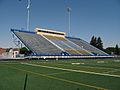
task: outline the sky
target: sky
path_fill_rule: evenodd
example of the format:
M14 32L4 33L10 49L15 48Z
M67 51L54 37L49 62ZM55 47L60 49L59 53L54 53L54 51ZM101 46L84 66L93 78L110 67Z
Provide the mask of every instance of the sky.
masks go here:
M66 32L68 35L68 13L66 8L69 6L72 9L71 14L71 25L70 36L77 37L78 37L88 42L90 42L92 36L101 37L101 38L103 42L104 48L109 47L114 47L117 43L120 47L120 0L31 0L30 17L30 31L34 31L35 28L47 28L52 29L58 31ZM5 48L15 47L14 42L13 44L12 34L10 30L12 28L19 29L23 29L23 27L26 31L27 15L27 0L0 0L0 47Z

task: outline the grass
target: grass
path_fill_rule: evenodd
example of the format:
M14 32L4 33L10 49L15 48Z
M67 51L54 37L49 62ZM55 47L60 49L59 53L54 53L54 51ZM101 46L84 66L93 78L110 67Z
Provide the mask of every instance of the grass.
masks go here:
M35 65L39 65L51 67L56 67L65 69L69 69L81 71L92 72L104 74L115 75L120 76L120 60L106 59L102 59L92 60L88 59L88 60L83 59L80 59L76 60L57 60L59 61L51 60L45 60L47 61L42 60L22 61L23 62L20 61L0 62L0 90L23 90L24 86L24 83L26 72L28 75L27 87L26 90L120 90L120 77L109 76L105 75L94 74L79 72L70 71L58 69L44 67L38 66L34 66L22 64L20 63L29 63ZM74 65L71 63L80 63L78 64L74 64Z

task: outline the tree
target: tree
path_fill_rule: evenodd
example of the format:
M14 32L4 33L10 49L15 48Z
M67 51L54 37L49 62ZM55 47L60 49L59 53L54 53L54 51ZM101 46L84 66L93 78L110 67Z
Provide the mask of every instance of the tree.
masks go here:
M97 38L93 36L92 37L90 43L92 45L96 47Z
M7 48L6 51L7 52L11 51L9 50L13 48Z
M24 47L20 49L20 54L26 54L30 51L25 47Z
M94 36L92 36L90 43L92 46L93 44Z
M109 54L113 54L120 55L120 49L118 45L118 44L114 47L109 47L105 49L105 52Z
M118 44L115 46L115 53L116 55L120 55L119 47Z
M98 38L94 36L92 36L90 43L92 45L97 48L101 50L103 50L103 44L101 38L99 36Z
M103 45L102 41L100 37L99 36L96 43L96 47L101 50L103 50Z
M113 47L107 47L105 50L106 53L110 54L114 54L115 48Z

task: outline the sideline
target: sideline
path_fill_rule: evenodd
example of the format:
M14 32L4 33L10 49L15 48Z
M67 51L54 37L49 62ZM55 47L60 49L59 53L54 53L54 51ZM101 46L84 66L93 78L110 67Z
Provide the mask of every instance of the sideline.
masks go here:
M84 73L93 74L105 76L116 77L120 78L120 75L116 75L108 74L101 73L91 72L78 70L71 69L67 69L55 67L47 66L34 64L26 63L20 63L26 65L27 65L40 67L49 68L60 70L70 71L75 72L79 72Z

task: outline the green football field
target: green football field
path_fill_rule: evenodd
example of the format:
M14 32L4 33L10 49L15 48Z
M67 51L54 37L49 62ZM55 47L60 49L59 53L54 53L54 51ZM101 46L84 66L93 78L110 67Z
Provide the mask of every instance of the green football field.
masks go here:
M26 86L26 90L120 90L120 59L75 59L71 60L39 60L15 61L0 61L0 90L24 90L25 76L28 75L27 80Z

